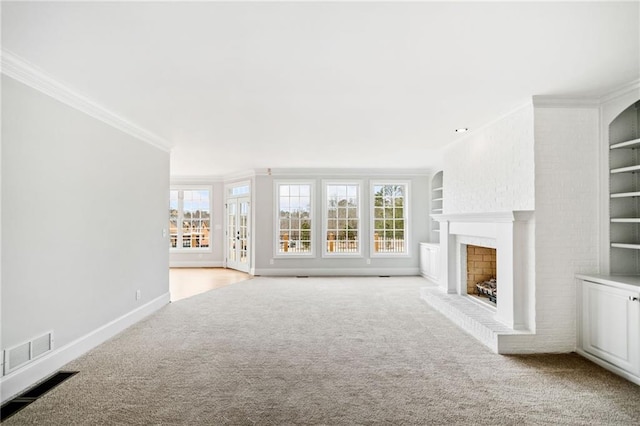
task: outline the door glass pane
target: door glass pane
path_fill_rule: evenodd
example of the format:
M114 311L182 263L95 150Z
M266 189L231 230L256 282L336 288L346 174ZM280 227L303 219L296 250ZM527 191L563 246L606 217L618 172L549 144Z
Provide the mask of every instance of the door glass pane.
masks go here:
M228 262L235 262L236 260L236 201L235 200L228 202L228 215L227 222L228 226L227 230L228 252Z
M239 219L240 243L240 262L244 263L248 262L248 211L249 203L246 201L242 201L240 205Z

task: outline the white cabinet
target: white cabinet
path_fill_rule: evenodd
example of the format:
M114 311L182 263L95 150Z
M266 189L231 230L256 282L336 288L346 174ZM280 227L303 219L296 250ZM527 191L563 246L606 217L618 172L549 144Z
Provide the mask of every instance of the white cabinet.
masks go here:
M440 254L440 248L439 244L427 243L420 243L420 272L422 276L429 279L435 283L439 282Z
M606 361L598 363L606 367L613 366L611 370L624 376L635 382L640 384L640 277L592 276L582 276L578 293L580 297L579 306L581 311L579 331L579 351L595 357L594 361Z

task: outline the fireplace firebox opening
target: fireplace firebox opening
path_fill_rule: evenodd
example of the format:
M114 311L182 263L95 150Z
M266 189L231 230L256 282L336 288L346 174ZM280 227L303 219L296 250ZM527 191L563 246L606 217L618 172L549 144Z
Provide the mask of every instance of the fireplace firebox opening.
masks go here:
M496 249L472 245L466 245L467 273L467 294L477 297L494 305L497 305L497 282L496 277L497 273L496 260Z

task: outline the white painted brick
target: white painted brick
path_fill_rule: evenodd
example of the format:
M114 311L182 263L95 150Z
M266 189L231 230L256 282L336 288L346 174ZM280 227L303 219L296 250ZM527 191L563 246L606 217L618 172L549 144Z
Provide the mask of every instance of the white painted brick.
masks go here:
M535 150L536 270L536 299L537 309L536 324L538 334L545 338L544 349L573 350L576 338L575 273L597 272L598 266L598 157L599 153L598 122L598 110L574 108L535 108Z
M449 147L444 155L444 213L487 212L513 210L535 210L535 308L536 334L529 340L510 343L508 350L512 352L567 352L575 349L576 339L575 273L593 273L598 271L599 145L599 113L597 109L579 108L553 108L525 107Z
M443 209L444 213L488 212L514 210L534 210L533 106L527 106L522 108L491 125L475 132L447 148L444 154L444 172Z

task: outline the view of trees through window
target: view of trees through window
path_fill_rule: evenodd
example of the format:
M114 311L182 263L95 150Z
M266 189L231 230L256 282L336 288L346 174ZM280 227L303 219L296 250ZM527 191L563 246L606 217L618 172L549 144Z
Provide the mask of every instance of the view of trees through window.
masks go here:
M359 254L361 249L360 185L356 183L327 183L325 187L325 209L324 216L325 232L323 238L324 254ZM312 218L312 183L281 183L277 185L278 230L277 253L282 254L311 254L313 245ZM211 244L210 237L211 220L210 189L171 189L170 194L170 221L169 225L170 247L176 249L186 249L209 248ZM408 183L394 184L381 183L372 185L372 202L373 224L371 245L373 254L401 254L407 252L405 236L407 231L406 214L406 207Z
M326 251L328 254L335 253L359 253L359 230L360 226L359 207L359 184L327 184L325 188L326 190L326 233L325 237Z
M374 198L374 218L373 241L374 253L406 253L406 248L405 240L406 224L405 210L407 185L406 184L377 184L373 186Z
M311 209L311 184L278 184L278 210L279 214L278 223L278 253L283 254L292 253L297 254L307 254L312 252L312 235L311 228L312 224Z
M196 189L192 190L170 190L170 218L169 231L171 248L191 249L200 248L210 248L210 191L206 189Z

